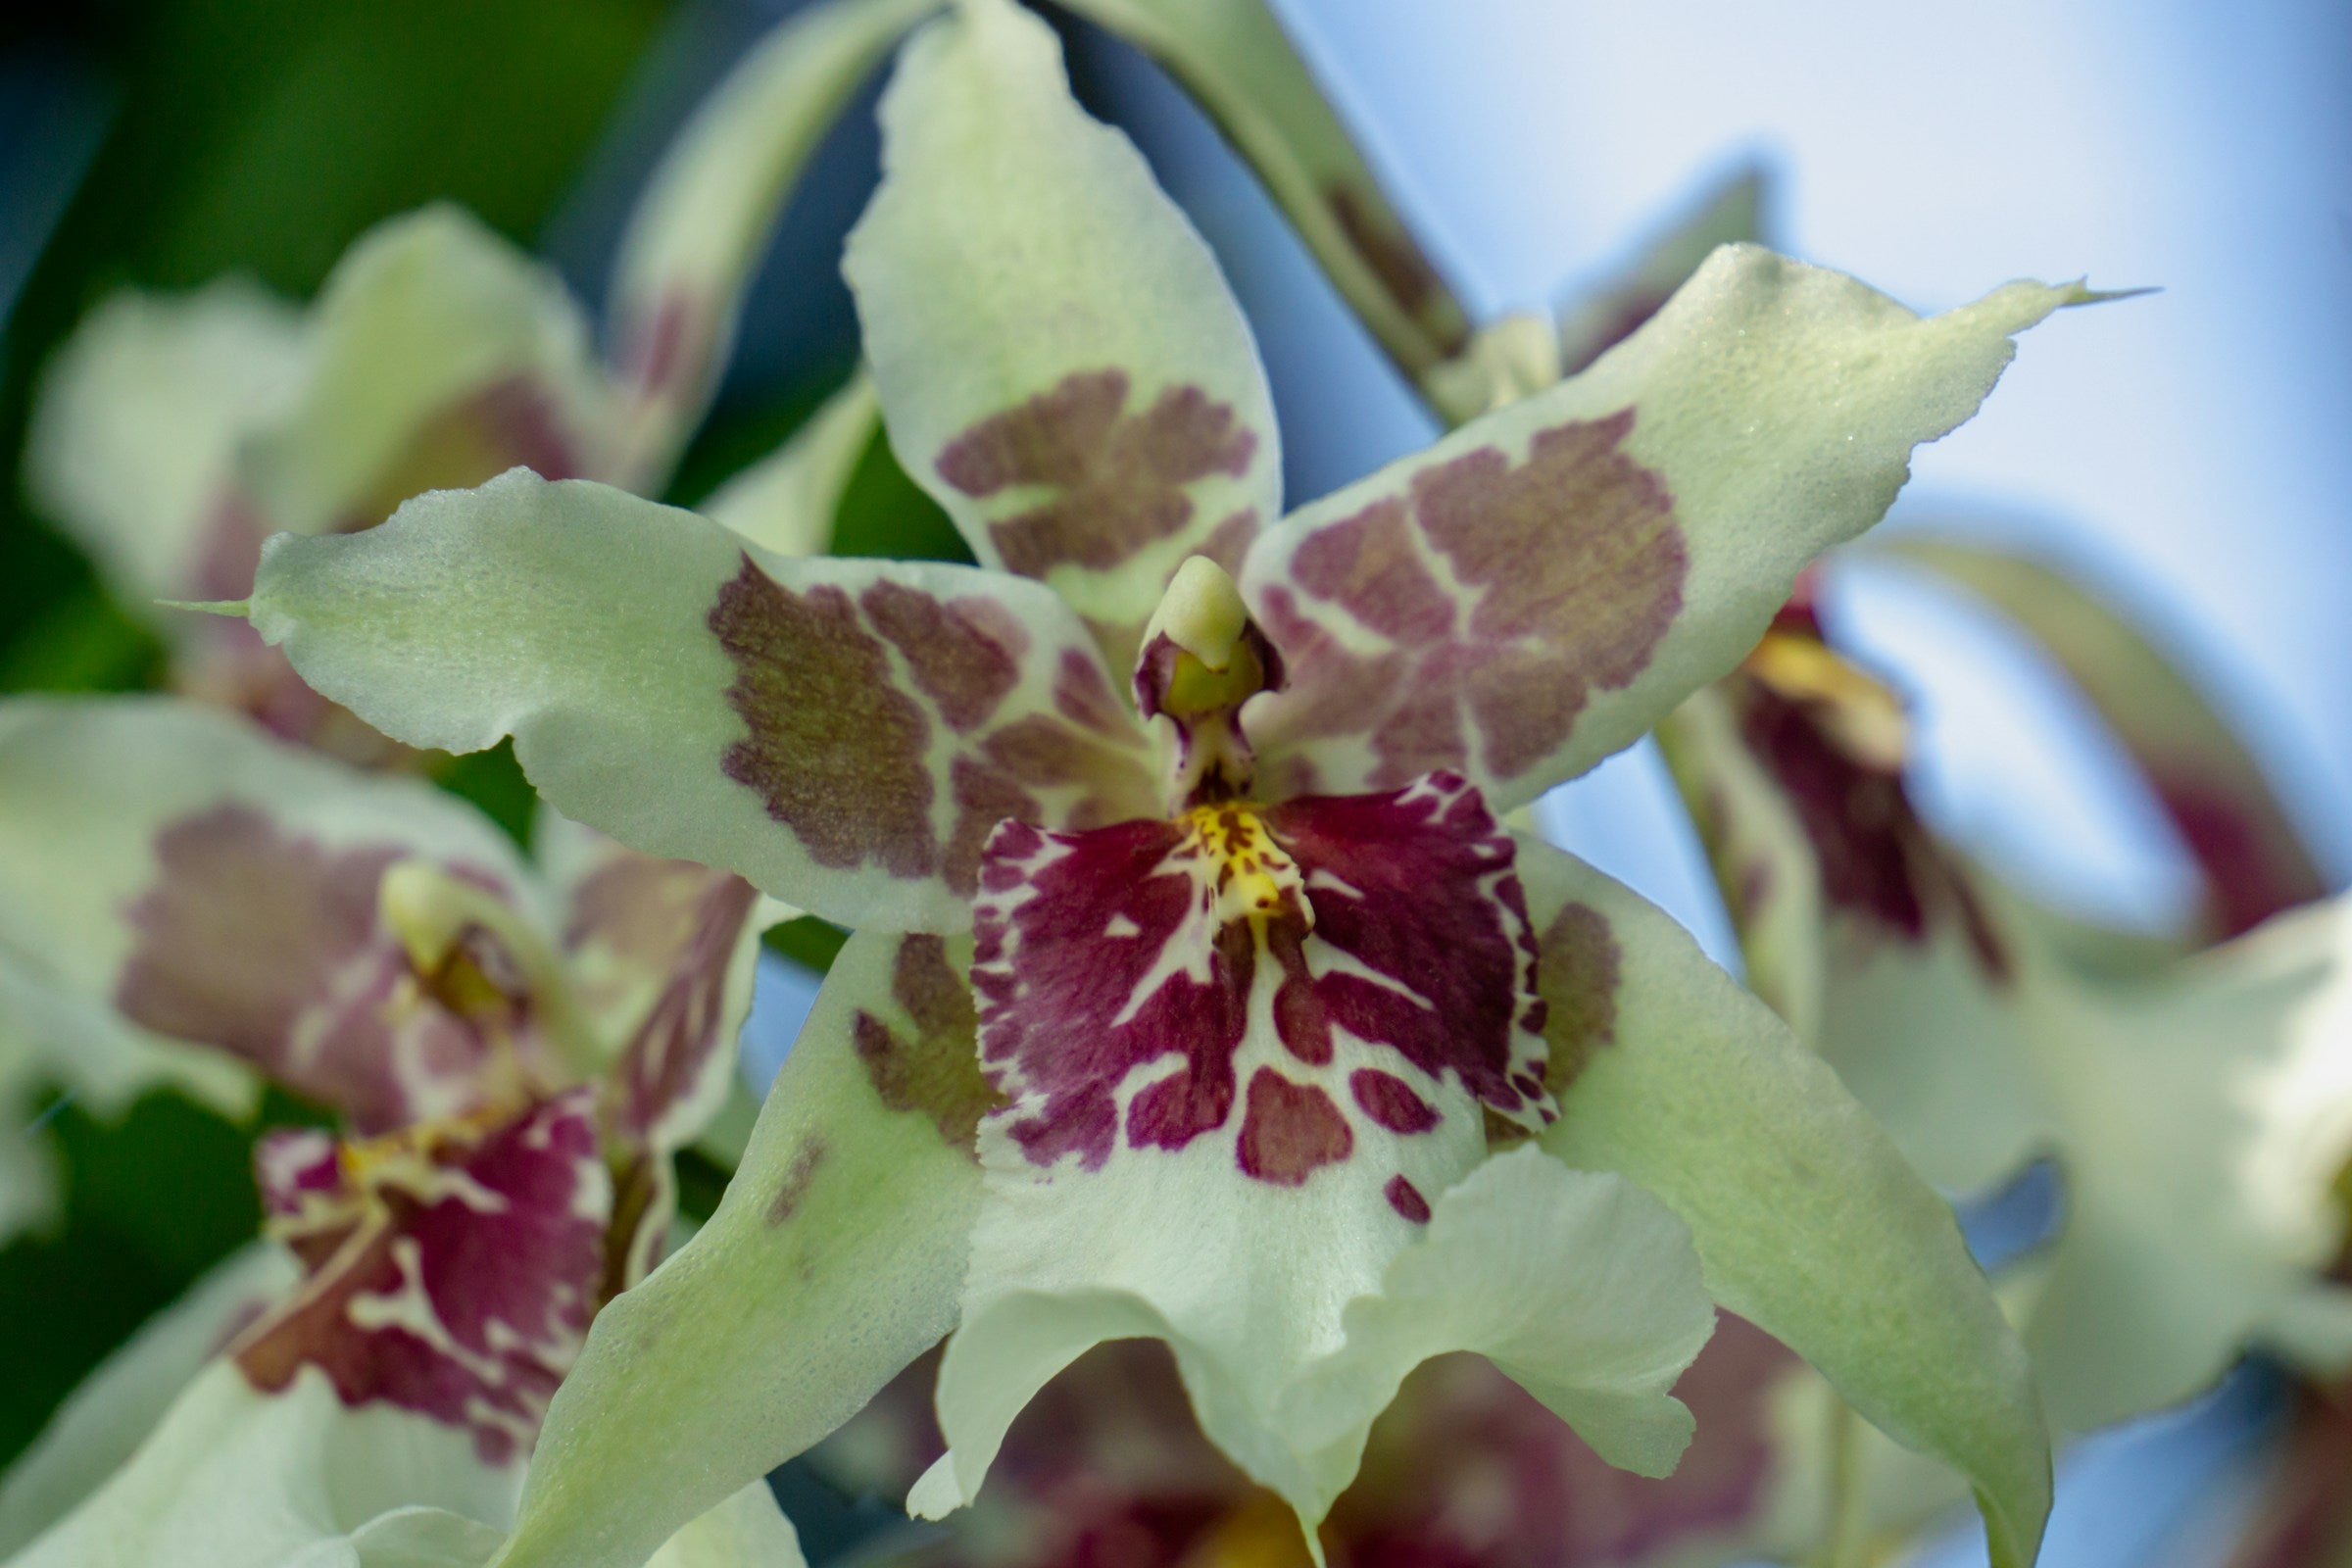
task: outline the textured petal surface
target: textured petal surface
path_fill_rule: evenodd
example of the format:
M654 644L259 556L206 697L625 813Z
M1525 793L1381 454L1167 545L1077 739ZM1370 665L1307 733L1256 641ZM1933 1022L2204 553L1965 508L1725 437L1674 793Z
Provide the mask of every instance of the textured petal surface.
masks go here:
M1925 319L1850 278L1740 245L1721 249L1648 324L1581 376L1475 421L1427 450L1296 513L1253 546L1241 579L1254 614L1289 665L1290 686L1249 712L1265 782L1278 793L1384 787L1438 767L1462 772L1502 811L1584 770L1647 730L1689 692L1734 665L1755 643L1808 559L1877 522L1907 475L1910 450L1970 416L2013 355L2012 335L2087 292L2016 282L1968 307Z
M1006 816L1057 825L1116 820L1152 805L1148 750L1081 625L1046 588L966 566L770 557L707 519L593 484L551 484L514 472L475 491L419 497L389 525L348 538L272 541L251 608L254 622L316 686L399 740L456 751L479 750L512 733L523 767L553 806L642 850L734 871L779 898L844 923L951 930L966 922L982 841Z
M980 561L1050 582L1100 627L1120 668L1178 563L1199 551L1234 567L1250 538L1279 513L1280 462L1269 396L1250 334L1208 250L1123 135L1089 119L1070 99L1054 38L1043 22L1004 0L982 0L928 27L909 44L883 104L886 180L851 239L846 261L894 448L907 471L948 509Z
M253 442L240 466L240 482L271 531L313 533L366 527L385 518L405 498L431 489L476 484L520 464L554 479L598 471L612 416L577 310L555 273L453 207L432 207L381 223L354 244L329 278L309 319L309 364L294 404Z
M297 313L250 284L232 279L180 298L124 293L110 299L81 323L43 375L25 450L26 482L37 505L96 559L123 607L142 616L158 616L154 599L200 597L206 586L202 561L228 484L236 443L276 416L292 394L304 363L304 338Z
M623 235L609 297L610 332L628 405L612 466L600 475L656 494L708 404L732 349L742 299L775 225L808 162L850 99L897 38L943 0L822 0L800 11L755 46L694 114L658 168Z
M1572 858L1523 840L1521 866L1544 956L1553 1068L1563 1113L1544 1144L1573 1166L1618 1171L1659 1195L1690 1226L1715 1298L1804 1354L1874 1424L1957 1467L1978 1490L1998 1568L2023 1568L2035 1554L2050 1498L2049 1444L2025 1354L1963 1244L1949 1209L1911 1171L1891 1141L1771 1012L1714 966L1671 917Z
M635 1568L665 1536L830 1432L952 1326L981 1182L971 1133L990 1097L978 1073L972 1000L953 950L938 937L859 933L844 949L768 1100L743 1164L712 1219L642 1285L618 1298L598 1317L582 1358L557 1398L535 1461L526 1507L502 1568Z
M1762 220L1770 185L1763 169L1750 166L1703 193L1672 225L1645 242L1623 267L1580 290L1560 312L1558 326L1561 366L1566 374L1578 373L1647 321L1722 244L1767 241Z
M1253 168L1356 316L1408 375L1419 377L1461 347L1469 329L1465 315L1379 183L1312 74L1264 0L1078 0L1069 8L1139 45L1181 80Z
M2321 898L2328 884L2305 839L2234 728L2166 654L2095 595L2031 560L1952 539L1904 535L1877 547L1889 558L1917 565L1984 599L2013 621L2057 662L2122 742L2204 876L2209 929L2220 936L2238 935L2278 911Z
M26 699L9 704L0 743L0 1023L50 1028L60 1077L88 1081L111 1102L145 1082L157 1044L172 1041L211 1047L342 1111L367 1132L468 1107L489 1045L466 1018L417 992L410 956L379 906L385 869L418 857L468 884L521 903L531 890L506 839L471 808L414 779L374 779L269 739L240 719L166 699ZM115 1054L105 1065L74 1057L95 1046Z
M1440 777L1389 795L1294 801L1268 809L1203 806L1186 817L1052 837L1013 823L998 832L984 869L976 965L983 1058L1009 1099L981 1130L989 1196L975 1234L963 1324L943 1361L938 1405L951 1449L911 1498L934 1517L971 1499L1012 1420L1047 1380L1098 1342L1141 1335L1168 1340L1209 1438L1294 1505L1310 1531L1352 1474L1368 1429L1413 1365L1446 1349L1479 1348L1525 1377L1617 1459L1668 1468L1689 1428L1663 1393L1712 1325L1681 1226L1647 1197L1544 1159L1488 1162L1488 1122L1545 1123L1534 956L1506 836L1461 781ZM1537 1344L1535 1323L1559 1332L1558 1357ZM1574 1266L1522 1267L1538 1252Z

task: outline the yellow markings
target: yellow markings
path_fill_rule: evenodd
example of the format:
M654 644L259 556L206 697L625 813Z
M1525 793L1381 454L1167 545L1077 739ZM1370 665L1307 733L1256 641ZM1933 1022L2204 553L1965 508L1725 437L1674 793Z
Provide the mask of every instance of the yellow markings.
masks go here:
M1827 714L1827 725L1855 759L1893 770L1902 766L1908 747L1908 725L1900 699L1883 684L1811 636L1778 630L1767 634L1745 661L1746 670L1787 700L1816 704Z
M1209 906L1218 918L1268 918L1287 906L1304 914L1308 908L1301 872L1275 841L1257 813L1249 808L1228 803L1194 807L1182 817L1200 856L1214 864L1214 872L1202 875Z

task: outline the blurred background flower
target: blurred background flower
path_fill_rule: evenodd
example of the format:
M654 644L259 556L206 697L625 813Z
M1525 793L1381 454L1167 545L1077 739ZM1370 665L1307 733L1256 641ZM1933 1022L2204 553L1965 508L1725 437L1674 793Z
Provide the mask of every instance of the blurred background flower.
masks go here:
M1546 304L1613 270L1718 179L1748 164L1768 171L1767 238L1936 310L2019 274L2163 286L2164 294L2053 322L1980 419L1926 453L1893 517L2000 540L2069 565L2154 630L2236 719L2338 882L2352 856L2352 625L2339 601L2352 576L2352 12L2333 0L2266 0L2222 12L2177 0L1985 0L1962 9L1811 1L1761 13L1712 0L1609 7L1557 0L1276 0L1475 317ZM668 134L741 49L794 6L774 0L119 0L50 6L0 24L0 434L17 454L38 368L77 318L118 284L183 290L233 270L300 299L367 225L433 198L452 198L544 254L593 302L626 211ZM2045 899L2152 929L2182 908L2192 885L2157 810L2069 697L1984 615L1890 570L1842 572L1836 604L1854 644L1917 701L1922 803L1940 826ZM243 1130L160 1097L117 1126L51 1106L69 1176L66 1225L1 1254L0 1458L15 1452L86 1367L256 1223ZM1314 495L1428 439L1430 418L1335 299L1254 182L1187 101L1129 50L1082 32L1074 63L1095 109L1129 126L1216 247L1254 319L1282 408L1292 494ZM849 112L792 211L746 318L738 364L672 494L691 502L792 426L851 365L855 333L834 260L875 173L871 117ZM2046 1559L2056 1568L2160 1561L2223 1527L2231 1476L2282 1414L2259 1372L2197 1408L2087 1446L2071 1464ZM162 652L11 484L0 494L0 690L137 687L153 678ZM1665 773L1646 744L1544 803L1551 833L1661 901L1730 961L1732 941ZM853 488L841 548L942 553L953 536L877 452ZM748 1046L772 1067L797 1024L796 975L776 967ZM519 782L493 762L462 770L458 784L519 822ZM859 1521L803 1477L799 1501ZM788 941L821 958L827 934L805 926ZM1992 1213L1981 1229L2031 1229L2034 1216Z

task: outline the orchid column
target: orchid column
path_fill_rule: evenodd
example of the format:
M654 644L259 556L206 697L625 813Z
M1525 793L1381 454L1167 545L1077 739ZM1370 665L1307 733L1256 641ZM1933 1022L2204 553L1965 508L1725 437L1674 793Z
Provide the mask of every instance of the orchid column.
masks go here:
M1284 518L1268 398L1251 340L1207 252L1124 141L1070 102L1050 32L1004 0L974 0L910 43L884 108L888 173L847 261L894 448L963 530L983 568L775 557L702 519L597 485L519 475L420 499L368 536L273 543L249 612L316 687L410 744L475 749L506 735L550 802L640 848L728 868L796 905L856 927L718 1215L673 1261L608 1310L554 1408L508 1563L637 1564L678 1518L808 1445L951 1327L940 1405L953 1448L918 1499L943 1510L972 1494L1011 1415L1057 1369L1104 1338L1167 1339L1207 1434L1314 1524L1355 1467L1369 1423L1412 1364L1449 1348L1485 1352L1622 1465L1670 1468L1690 1418L1666 1394L1722 1301L1810 1357L1868 1415L1975 1479L2001 1564L2031 1561L2047 1502L2047 1447L2021 1353L1939 1202L1816 1059L1645 902L1495 818L1628 743L1750 648L1807 559L1875 522L1903 479L1909 449L1967 418L2011 356L2010 335L2086 293L2022 283L1927 321L1856 283L1745 247L1723 251L1639 334L1597 366Z

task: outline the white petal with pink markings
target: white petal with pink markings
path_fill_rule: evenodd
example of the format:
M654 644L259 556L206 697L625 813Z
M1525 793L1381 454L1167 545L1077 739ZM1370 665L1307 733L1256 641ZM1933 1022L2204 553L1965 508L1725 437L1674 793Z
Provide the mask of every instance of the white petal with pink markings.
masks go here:
M1374 1297L1455 1187L1488 1159L1490 1119L1538 1130L1551 1118L1532 940L1508 840L1467 784L1442 775L1386 795L1200 806L1179 817L1060 835L1008 823L991 843L982 875L973 982L980 1004L982 1060L1009 1101L981 1125L988 1197L975 1231L963 1324L943 1364L939 1405L952 1449L915 1496L921 1511L940 1513L972 1496L1011 1418L1046 1380L1095 1342L1139 1334L1167 1339L1213 1439L1312 1521L1337 1494L1396 1378L1432 1350L1410 1332L1365 1327L1386 1348L1348 1347L1349 1304ZM1693 1264L1685 1282L1700 1324L1708 1319ZM1314 1241L1270 1256L1286 1236Z

